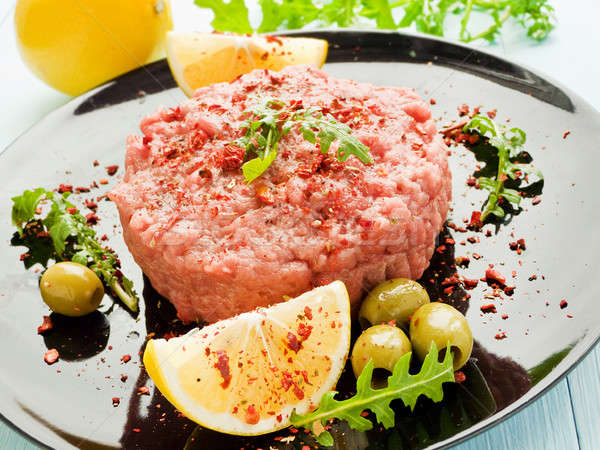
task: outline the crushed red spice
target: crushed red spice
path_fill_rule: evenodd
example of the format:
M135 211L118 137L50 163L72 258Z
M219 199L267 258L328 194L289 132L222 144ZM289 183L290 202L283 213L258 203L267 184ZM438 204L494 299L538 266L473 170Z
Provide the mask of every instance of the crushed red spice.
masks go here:
M51 319L50 316L43 315L43 323L37 329L37 333L39 334L43 334L53 329L53 324Z
M496 340L501 340L507 338L507 336L505 332L503 331L501 332L496 334L494 337Z
M58 188L58 192L62 194L62 193L69 192L73 192L73 186L68 184L60 184Z
M563 309L567 307L568 306L568 302L564 299L559 303L560 308Z
M138 393L141 395L150 395L150 391L148 387L147 386L143 386L139 388L138 389Z
M480 309L483 313L495 313L497 312L496 308L494 304L485 304L487 305L482 305Z
M57 362L59 358L59 353L57 349L53 348L45 352L44 359L45 362L49 365L51 365Z
M218 358L217 363L213 366L218 369L224 381L220 384L223 389L226 389L229 385L232 377L229 365L229 358L225 350L220 350L216 352Z
M258 423L260 419L259 413L257 411L254 405L251 405L247 408L245 418L245 422L250 425L254 425Z
M122 356L120 360L125 364L126 363L130 361L131 359L131 355L127 354L126 354Z
M300 349L301 348L301 344L297 337L293 333L289 332L288 331L287 338L287 345L289 349L297 353Z
M455 382L458 383L463 383L466 379L466 375L461 371L456 371L454 374Z
M113 397L112 399L112 403L113 407L115 407L119 406L120 402L120 399L117 397Z
M488 268L485 273L485 280L489 283L494 281L498 283L503 286L506 284L506 279L498 270L490 268Z

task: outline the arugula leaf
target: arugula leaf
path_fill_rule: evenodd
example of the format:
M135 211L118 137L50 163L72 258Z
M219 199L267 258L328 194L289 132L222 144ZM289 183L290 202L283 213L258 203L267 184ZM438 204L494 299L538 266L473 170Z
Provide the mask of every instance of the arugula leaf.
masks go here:
M42 200L46 197L46 191L42 188L38 188L33 191L27 190L20 196L12 198L13 202L13 206L11 214L12 223L20 229L22 229L23 225L33 219L40 202Z
M477 133L483 142L475 145L472 150L483 150L487 153L494 153L497 161L493 176L479 176L478 181L479 189L487 190L489 194L482 212L480 220L484 222L492 215L502 219L506 213L500 202L505 202L518 207L522 199L522 190L520 178L526 175L534 175L539 182L543 182L543 175L540 170L530 165L518 161L524 152L522 148L526 141L526 135L524 131L518 128L507 129L504 125L498 125L488 117L476 114L463 128L464 133ZM508 179L516 182L515 186L519 185L519 190L506 186Z
M374 19L378 28L383 29L395 29L396 25L392 15L392 11L389 0L361 0L362 8L359 13L362 16L370 19Z
M50 259L57 261L73 261L89 267L123 302L133 313L138 311L138 299L133 287L133 283L122 275L119 269L120 265L117 255L111 249L103 248L96 238L96 231L87 225L86 220L68 199L70 193L57 194L41 188L32 191L26 190L21 196L13 197L13 205L12 212L13 222L19 229L12 238L11 245L26 246L29 250L23 259L26 269L39 262L46 268ZM51 201L50 209L44 219L36 211L42 199ZM25 227L21 226L25 221Z
M214 18L211 23L214 29L218 31L228 31L243 34L248 33L252 33L253 29L250 24L248 10L243 0L230 0L227 4L222 0L194 0L195 4L202 8L212 9L214 14Z
M282 29L297 29L308 25L327 26L334 24L340 27L347 27L361 24L360 18L375 22L375 27L383 29L396 29L414 26L420 32L443 36L445 20L449 13L460 15L460 30L457 37L464 42L471 42L480 39L491 41L495 40L506 22L512 18L526 30L526 34L533 39L542 40L555 28L554 8L548 4L549 0L259 0L258 4L262 13L262 20L257 31L262 33L276 31ZM253 31L248 19L249 12L242 0L230 0L229 4L221 0L194 0L198 6L212 10L215 16L212 25L216 30L246 33ZM472 34L468 27L474 10L487 15L493 21L489 27L477 33ZM403 17L396 23L394 16Z
M254 153L257 157L247 161L241 166L246 182L250 183L264 173L275 160L280 139L291 131L297 125L305 140L315 145L318 137L321 152L326 155L332 143L337 141L339 145L336 154L338 161L343 162L353 155L366 164L374 163L368 149L361 141L351 134L351 129L346 125L337 121L332 115L323 115L321 109L314 107L297 109L297 105L289 106L279 100L271 98L267 98L259 101L249 110L244 113L248 116L242 126L246 131L244 135L232 143L245 149L245 158Z
M280 3L275 0L259 0L259 4L262 10L262 21L257 31L261 33L275 30L284 25L286 29L297 29L301 28L307 23L314 21L319 15L320 9L315 6L312 0L282 0Z
M317 409L310 413L303 415L297 415L294 410L291 416L291 424L297 427L306 427L318 421L323 425L330 419L335 418L347 421L351 428L361 431L366 431L373 428L373 423L361 414L368 409L374 413L377 421L387 428L393 427L395 423L395 415L390 406L391 400L400 399L413 410L419 396L424 395L435 402L441 401L443 397L442 385L446 382L454 382L452 353L448 347L443 360L438 362L438 351L433 341L430 350L423 362L420 372L414 375L410 374L409 369L411 353L404 355L395 365L392 374L388 378L386 388L372 389L373 361L369 361L358 378L356 394L345 400L337 400L333 397L338 393L334 391L325 392ZM318 441L323 445L333 445L333 440L330 434L326 431L317 437Z

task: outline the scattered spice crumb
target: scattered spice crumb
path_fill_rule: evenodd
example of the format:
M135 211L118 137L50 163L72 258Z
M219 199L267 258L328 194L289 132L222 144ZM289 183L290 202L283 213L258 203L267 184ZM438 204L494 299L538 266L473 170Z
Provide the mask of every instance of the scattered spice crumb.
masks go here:
M49 365L51 365L57 362L59 358L59 353L57 349L52 348L47 351L44 356L44 361Z
M37 333L39 334L43 334L48 331L52 330L53 326L52 320L51 320L50 316L43 315L43 323L37 329Z
M113 176L118 170L119 166L117 165L111 165L106 167L107 174L110 176Z
M565 309L568 305L568 302L564 299L562 300L561 301L559 305L561 309Z

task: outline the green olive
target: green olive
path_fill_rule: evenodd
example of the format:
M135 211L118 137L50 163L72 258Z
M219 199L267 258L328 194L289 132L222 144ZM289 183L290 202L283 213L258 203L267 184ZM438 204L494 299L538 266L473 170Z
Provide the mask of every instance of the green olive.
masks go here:
M421 306L413 315L410 324L410 338L416 354L422 361L428 353L433 341L440 352L444 352L449 344L454 358L454 370L461 368L470 357L473 345L472 333L464 315L451 306L443 303L435 302Z
M430 302L430 300L426 290L418 282L405 278L394 278L377 285L367 296L363 302L359 314L359 321L364 328L367 324L374 325L395 320L398 325L407 326L413 313L421 306Z
M369 328L362 333L356 341L353 348L351 358L352 365L355 376L358 377L370 359L373 360L374 368L382 368L391 372L399 359L407 353L411 352L411 345L410 341L404 332L397 327L383 324L374 326Z
M96 274L86 266L71 262L60 262L47 269L41 277L40 286L41 294L44 301L53 311L68 316L82 316L95 311L101 302L104 295L104 289L102 283Z

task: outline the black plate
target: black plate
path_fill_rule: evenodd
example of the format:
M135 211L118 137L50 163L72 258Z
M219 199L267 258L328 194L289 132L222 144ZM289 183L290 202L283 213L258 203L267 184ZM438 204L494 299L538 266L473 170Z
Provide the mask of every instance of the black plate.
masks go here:
M537 397L576 364L600 337L600 325L593 313L600 288L591 275L597 273L600 236L592 230L600 217L600 200L596 194L596 148L600 117L588 104L565 88L532 71L486 53L436 39L381 32L325 31L304 34L328 39L331 46L325 70L333 75L383 85L413 86L425 99L434 98L433 112L440 126L457 117L457 105L483 105L482 111L498 109L497 119L515 124L528 132L528 149L546 176L542 202L534 207L529 199L524 201L524 210L494 230L490 238L479 232L476 244L465 240L475 234L445 229L456 242L453 246L441 235L447 250L437 255L424 279L432 295L457 304L466 314L477 341L465 383L448 387L444 403L435 406L422 401L413 415L397 406L397 428L384 432L355 433L338 424L334 430L340 448L382 448L442 446L457 442L498 422ZM122 260L124 272L132 277L144 300L138 320L106 297L99 312L76 324L57 320L56 329L44 338L35 332L47 310L39 298L37 271L24 269L19 257L24 250L8 245L13 230L8 215L12 196L34 186L53 188L63 183L86 187L93 180L108 179L110 183L78 198L97 197L115 184L117 177L107 177L104 166L123 163L126 135L136 132L140 119L161 105L173 106L185 97L174 84L164 60L125 75L55 110L21 137L0 157L0 178L5 186L0 195L0 210L6 211L0 230L4 237L1 250L0 339L0 411L5 418L36 440L52 447L109 448L238 448L245 446L285 445L285 441L273 441L273 436L252 439L229 437L201 429L177 414L155 389L141 368L139 355L148 332L162 334L171 330L173 313L167 301L160 300L129 255L121 239L115 207L111 202L99 202L99 234L107 233ZM483 314L479 307L491 301L484 296L492 289L481 281L468 302L457 301L465 292L445 295L440 282L455 256L471 256L470 266L458 272L469 278L480 278L491 262L517 286L514 295L495 300L497 314ZM470 152L458 150L450 157L454 180L454 209L450 218L459 226L483 201L482 193L464 184L476 165ZM50 367L42 361L45 350L56 346L63 358ZM524 237L527 248L521 255L509 250L509 242ZM287 446L300 448L302 432ZM139 395L140 386L149 386L151 395ZM342 387L352 382L351 375L342 376ZM562 310L558 304L565 298L569 306ZM501 330L507 334L505 339L494 338ZM121 359L127 353L133 358L125 364ZM113 407L112 397L118 397L121 405ZM474 252L484 255L481 259L472 258ZM562 132L572 131L565 140Z

